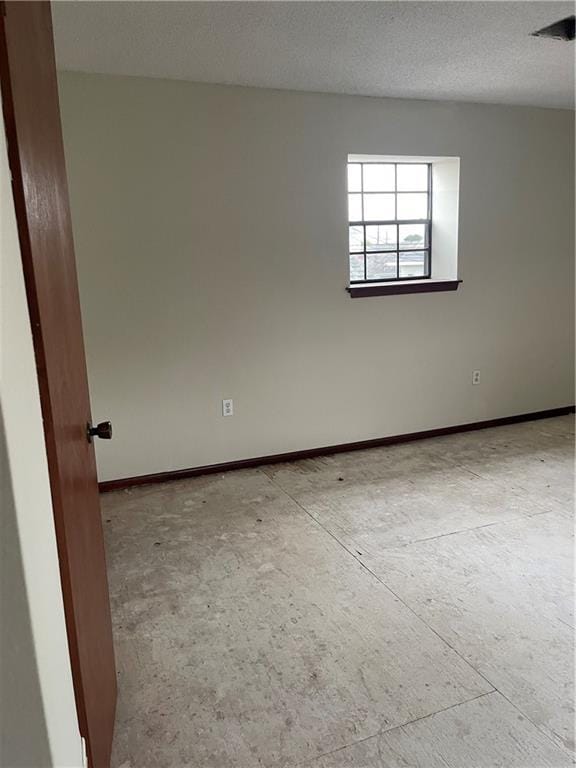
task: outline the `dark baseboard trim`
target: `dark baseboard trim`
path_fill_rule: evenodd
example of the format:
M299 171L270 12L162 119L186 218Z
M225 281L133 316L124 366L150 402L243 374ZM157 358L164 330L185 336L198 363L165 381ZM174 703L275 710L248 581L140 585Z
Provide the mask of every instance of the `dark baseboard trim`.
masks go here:
M553 409L434 429L349 443L240 460L209 465L99 482L100 492L119 490L139 485L159 483L209 474L256 467L263 465L312 458L319 456L372 448L470 431L565 415L575 412L575 406L567 406Z

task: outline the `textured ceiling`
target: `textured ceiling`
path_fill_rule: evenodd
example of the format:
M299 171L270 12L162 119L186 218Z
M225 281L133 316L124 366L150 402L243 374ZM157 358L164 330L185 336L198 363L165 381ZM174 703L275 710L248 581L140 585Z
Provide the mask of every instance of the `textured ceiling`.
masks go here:
M571 108L574 102L574 44L532 37L530 33L574 12L573 2L438 2L100 2L82 1L52 3L58 64L61 69L289 89L410 98L455 100Z

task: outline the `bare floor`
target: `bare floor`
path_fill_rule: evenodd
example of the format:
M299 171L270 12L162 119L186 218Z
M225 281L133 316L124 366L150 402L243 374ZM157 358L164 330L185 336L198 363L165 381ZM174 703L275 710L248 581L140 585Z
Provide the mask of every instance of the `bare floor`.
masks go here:
M119 683L119 697L113 765L117 768L251 768L281 766L332 768L562 768L573 765L573 417L563 417L387 447L104 494L103 499Z

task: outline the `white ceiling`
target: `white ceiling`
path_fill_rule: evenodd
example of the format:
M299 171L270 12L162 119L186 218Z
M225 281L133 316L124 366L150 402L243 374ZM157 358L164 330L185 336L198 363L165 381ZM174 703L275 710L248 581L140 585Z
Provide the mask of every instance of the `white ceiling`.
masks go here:
M409 98L436 99L562 107L574 105L574 44L532 37L530 33L574 12L574 3L525 1L517 2L434 1L422 2L187 2L101 2L81 1L52 3L58 64L61 69L288 89Z

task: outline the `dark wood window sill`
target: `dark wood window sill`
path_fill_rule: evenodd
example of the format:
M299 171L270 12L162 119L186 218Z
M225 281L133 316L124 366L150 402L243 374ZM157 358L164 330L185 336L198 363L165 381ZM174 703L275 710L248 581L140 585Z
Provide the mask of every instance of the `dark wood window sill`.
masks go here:
M445 291L454 291L458 289L461 280L434 280L428 279L421 281L413 281L364 284L358 284L349 286L347 290L352 298L359 298L399 294L423 293Z

